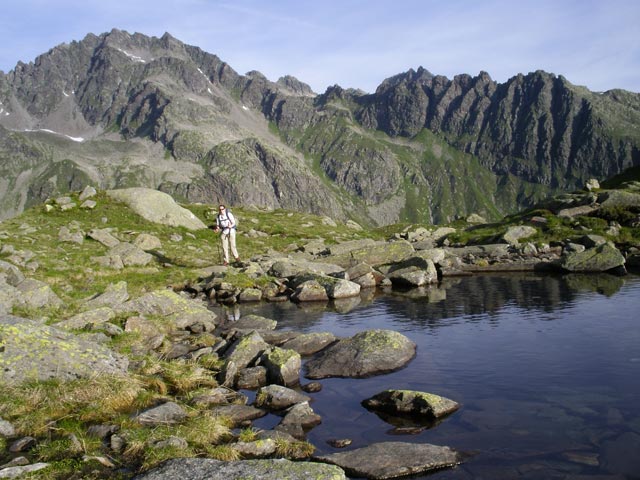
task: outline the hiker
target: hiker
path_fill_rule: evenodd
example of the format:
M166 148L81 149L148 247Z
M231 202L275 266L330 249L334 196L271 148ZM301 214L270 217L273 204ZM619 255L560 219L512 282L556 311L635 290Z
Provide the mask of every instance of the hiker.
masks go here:
M215 232L221 232L220 236L224 255L224 264L226 267L229 263L229 248L237 263L240 261L236 246L236 220L232 213L226 209L225 205L220 205L218 214L216 218L216 226L214 229Z

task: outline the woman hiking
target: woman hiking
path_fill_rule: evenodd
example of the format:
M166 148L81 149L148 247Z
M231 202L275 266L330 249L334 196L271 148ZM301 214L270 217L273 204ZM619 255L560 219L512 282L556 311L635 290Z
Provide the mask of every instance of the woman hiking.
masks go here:
M214 229L215 232L220 232L221 241L223 250L224 260L224 264L226 267L229 263L229 248L236 262L240 261L236 246L236 220L232 213L226 209L225 205L220 204L216 221L216 226Z

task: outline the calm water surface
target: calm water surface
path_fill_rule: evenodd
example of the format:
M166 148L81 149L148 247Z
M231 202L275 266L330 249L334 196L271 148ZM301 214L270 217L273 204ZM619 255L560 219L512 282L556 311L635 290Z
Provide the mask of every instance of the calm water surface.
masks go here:
M383 441L403 441L446 445L470 455L462 466L430 475L429 479L505 479L509 478L554 479L640 479L640 277L632 275L623 278L606 275L537 276L529 275L479 276L450 280L438 288L373 295L333 305L264 304L257 307L241 307L241 314L256 313L277 320L279 329L292 329L306 332L329 331L339 336L350 336L365 329L380 328L396 330L411 338L417 345L417 355L403 370L365 379L322 379L323 390L313 395L312 408L323 417L322 424L310 431L308 437L320 453L340 451L326 444L329 439L352 438L352 448ZM427 391L458 401L462 408L432 428L405 428L399 424L394 426L363 408L359 402L387 388ZM280 419L270 415L255 425L264 428L273 427Z

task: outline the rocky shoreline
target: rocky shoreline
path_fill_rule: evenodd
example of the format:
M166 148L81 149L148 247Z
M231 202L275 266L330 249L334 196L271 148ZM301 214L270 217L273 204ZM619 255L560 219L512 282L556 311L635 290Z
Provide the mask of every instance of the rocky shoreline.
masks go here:
M175 432L148 446L153 449L186 449L188 442L178 428L197 412L224 419L232 429L249 428L254 420L270 413L282 418L273 429L256 432L247 440L235 434L223 441L236 460L222 461L200 458L175 458L141 473L139 466L116 467L111 459L133 448L135 442L115 422L90 425L90 435L100 441L106 454L82 460L97 462L125 478L156 479L183 476L191 478L237 478L242 475L263 478L344 478L349 475L380 479L416 474L454 466L464 460L464 454L443 446L388 442L322 456L312 456L313 447L306 442L306 433L323 420L313 410L313 393L322 388L321 379L331 377L363 378L400 369L415 357L415 344L397 331L367 330L348 338L337 338L329 333L307 333L278 330L274 320L249 314L239 319L220 318L209 308L209 302L230 305L257 302L341 302L381 288L408 290L417 295L430 295L429 288L450 277L488 272L541 271L624 274L628 265L637 265L638 253L634 246L620 249L604 237L588 233L565 241L545 243L527 240L544 228L545 219L533 215L526 224L510 226L495 243L460 245L453 240L456 228L409 228L387 241L364 239L333 243L315 239L284 253L269 252L230 267L210 266L202 268L200 277L171 288L153 290L131 299L126 281L118 282L84 300L79 312L52 324L11 315L14 306L43 310L59 308L63 302L47 283L30 277L38 269L34 253L12 248L8 238L2 238L0 268L0 330L2 382L14 386L26 381L73 380L100 375L127 378L134 372L153 376L154 367L148 365L148 357L195 367L200 379L179 389L179 394L160 394L149 407L130 412L130 421L144 428L175 428ZM143 231L131 242L123 242L104 228L81 233L71 224L58 232L60 241L82 245L84 241L102 243L107 253L91 260L105 269L143 268L160 261L152 253L162 246L159 238ZM456 412L458 403L429 392L412 392L399 385L362 402L365 407L385 413L433 421ZM0 419L0 437L11 460L0 467L0 478L11 478L49 466L46 462L34 462L28 453L36 449L41 439L21 435L16 420ZM118 353L107 346L126 333L137 338L126 353ZM239 275L252 280L252 286L241 286L229 280ZM251 405L241 390L256 390L256 399ZM348 447L348 438L335 444ZM73 446L74 436L65 439Z

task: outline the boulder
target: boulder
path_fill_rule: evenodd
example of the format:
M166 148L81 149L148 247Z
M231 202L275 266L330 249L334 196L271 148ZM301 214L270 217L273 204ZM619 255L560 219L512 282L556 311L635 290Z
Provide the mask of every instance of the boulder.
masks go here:
M231 389L223 387L215 387L204 393L194 396L191 401L192 405L209 407L210 406L234 404L246 404L248 400L246 396Z
M459 408L459 404L452 400L433 394L424 392L405 390L386 390L367 399L362 402L363 406L371 410L394 414L416 416L425 416L429 418L437 419L445 416L455 411Z
M44 380L55 378L65 380L90 377L97 374L125 375L128 367L128 360L101 345L51 327L26 319L8 315L0 316L0 365L0 381L17 384L29 379Z
M338 265L344 268L348 268L359 263L366 263L372 267L399 262L412 255L414 251L412 244L404 240L390 242L379 242L338 254L332 253L324 259Z
M79 197L79 201L84 201L90 198L93 198L97 193L96 189L92 186L87 185L80 194Z
M145 473L135 477L135 480L163 480L179 478L190 479L224 480L237 479L288 480L346 480L345 474L339 467L322 463L308 462L296 462L284 459L266 459L225 462L206 458L180 458L166 461L159 466Z
M424 249L416 252L414 256L427 260L431 260L435 264L440 263L446 256L446 251L441 248L430 248L428 249Z
M315 280L308 280L299 285L291 296L291 300L297 302L322 301L328 301L328 296L324 287Z
M376 286L376 276L373 267L365 263L360 263L356 265L347 269L346 272L349 278L352 282L356 283L362 287L360 288L371 288Z
M128 242L121 242L114 247L107 253L107 257L118 257L121 259L123 266L144 266L153 261L154 257L140 248Z
M88 210L92 210L93 209L97 206L97 202L96 202L92 200L85 200L80 206L80 208Z
M169 436L168 438L156 442L151 445L152 449L156 449L171 448L179 450L184 450L188 448L188 441L180 437L174 436Z
M231 405L225 405L213 407L210 412L217 416L226 418L235 426L242 426L247 424L256 419L267 415L267 411L247 405L229 404Z
M244 458L257 458L268 457L274 454L277 448L276 441L272 439L261 439L250 442L238 442L231 444L231 448L240 454Z
M13 310L13 306L19 304L21 301L21 294L19 290L7 283L4 279L4 273L0 277L0 315L8 314Z
M336 279L329 277L325 277L325 280L320 282L325 288L327 295L330 299L338 299L355 297L359 295L361 287L358 283L343 279Z
M589 191L600 189L600 184L598 180L593 178L590 179L588 179L585 183L585 188L588 192Z
M109 190L105 193L111 198L124 203L130 207L133 211L145 219L152 222L175 227L181 226L189 230L198 230L207 228L205 224L190 211L178 205L170 195L159 191L146 188L126 188L128 189Z
M58 241L62 242L75 243L81 245L83 244L85 235L83 232L77 230L71 231L67 226L63 226L59 228L58 237Z
M162 289L147 293L136 299L131 300L115 307L116 312L123 312L163 316L172 322L176 328L185 329L194 325L203 325L205 330L213 330L217 321L217 317L214 312L210 311L202 302L184 297L168 289Z
M360 378L394 371L406 365L415 355L416 345L404 335L390 330L369 330L357 334L350 338L341 340L321 352L306 364L307 378L316 379L330 377L345 377Z
M6 438L10 438L16 435L15 427L11 423L5 420L0 417L0 436Z
M280 278L293 277L298 275L311 274L326 275L343 271L344 269L340 266L330 263L314 262L298 259L279 259L273 263L267 273L273 277Z
M305 253L309 253L311 255L317 255L325 252L327 249L323 239L314 240L305 244L302 249Z
M109 284L104 292L93 296L84 301L84 306L89 309L92 309L104 306L114 308L119 305L120 305L129 300L129 295L127 289L127 284L125 281L121 281L115 284Z
M181 422L187 418L187 412L181 406L174 402L167 402L155 407L153 407L133 416L133 420L144 425L172 425Z
M578 241L587 248L591 248L599 246L607 243L607 239L599 235L592 234L588 235L585 235Z
M361 288L359 284L350 281L345 279L332 276L313 274L306 273L295 277L290 281L290 286L293 288L301 287L306 281L316 282L322 286L326 293L326 298L320 294L318 300L350 298L358 296ZM308 288L315 288L315 283L308 284ZM294 294L294 298L300 296Z
M499 260L509 256L510 254L510 246L506 244L489 244L485 245L469 246L457 248L447 248L443 249L445 253L445 257L453 258L457 257L462 258L467 258L471 256L478 258L486 258L490 260ZM440 260L434 260L435 263L440 263Z
M19 268L12 264L6 261L0 260L0 273L4 273L6 276L5 281L10 285L15 287L17 285L22 282L25 278Z
M174 402L166 402L166 403L153 407L133 416L134 420L144 425L150 425L154 426L165 425L170 425L179 423L186 419L187 415L186 411L179 405Z
M582 205L574 207L562 209L558 211L557 216L563 218L572 218L578 216L587 216L597 210L599 208L591 205Z
M313 332L299 335L292 339L288 340L281 345L282 348L290 349L296 351L302 356L310 356L320 351L336 341L337 340L336 336L328 332Z
M354 240L343 242L329 246L328 249L330 256L338 256L342 255L347 254L352 251L370 247L377 244L385 244L385 242L377 242L371 239L357 239L359 240Z
M471 213L466 219L467 223L474 224L486 224L487 222L485 218L480 215L476 213Z
M601 205L601 207L619 207L623 208L638 207L640 206L640 194L628 192L621 190L611 190L600 193L598 196L598 201Z
M431 238L432 232L424 227L419 227L414 230L406 233L406 239L413 243L420 242Z
M603 272L620 267L624 267L625 259L621 252L609 243L608 243L584 250L581 252L573 252L566 255L560 260L560 267L569 272Z
M301 360L301 356L293 350L285 349L277 347L272 347L263 354L261 360L261 364L267 368L267 377L269 382L280 385L289 386L298 384L300 380Z
M237 300L241 303L257 302L261 301L262 297L262 291L257 288L244 288L240 293Z
M134 242L134 245L144 251L155 250L161 249L162 245L160 239L152 234L143 233L138 236Z
M107 322L115 317L115 313L113 309L109 307L99 307L95 309L80 313L55 324L56 328L75 329L82 329Z
M118 245L121 242L110 233L110 229L91 229L87 234L88 237L100 243L108 248L112 248Z
M424 269L416 266L412 266L395 270L389 273L388 277L394 285L395 284L411 287L419 287L438 282L438 275L435 266L431 260L428 260L429 265Z
M256 395L255 405L260 408L265 408L271 410L282 410L290 407L298 403L311 401L311 398L287 387L279 385L269 385L259 389Z
M321 423L322 420L320 416L314 412L307 401L304 401L296 404L286 410L286 412L279 426L286 427L290 425L294 425L302 427L304 430L309 429Z
M258 366L241 369L237 372L235 386L239 389L249 389L253 390L267 385L267 369L262 366Z
M413 256L393 266L388 273L388 277L392 283L404 285L411 287L418 287L438 282L438 275L434 263L430 258L424 258L421 256Z
M506 233L502 237L503 240L510 245L518 246L520 240L527 238L537 233L537 229L535 227L524 225L515 226L509 227Z
M19 302L29 307L35 308L52 307L60 307L63 302L51 289L47 284L41 281L30 278L27 278L15 286L21 293Z
M0 478L18 478L23 476L49 467L51 464L47 463L40 462L32 464L20 466L13 466L0 470Z
M443 242L449 234L454 233L457 231L455 228L449 227L439 227L432 233L431 238L435 243L439 244Z
M227 362L233 362L237 368L245 368L254 363L269 346L257 332L253 331L240 337L229 347L224 356Z
M257 331L274 330L278 324L276 320L253 314L249 314L244 316L237 320L227 321L223 326L223 330L230 330L232 329L242 331L259 330Z
M448 447L439 446L428 444L421 444L398 442L383 442L349 451L314 457L315 460L340 466L349 476L376 479L388 479L403 476L420 474L457 465L461 462L458 454Z

